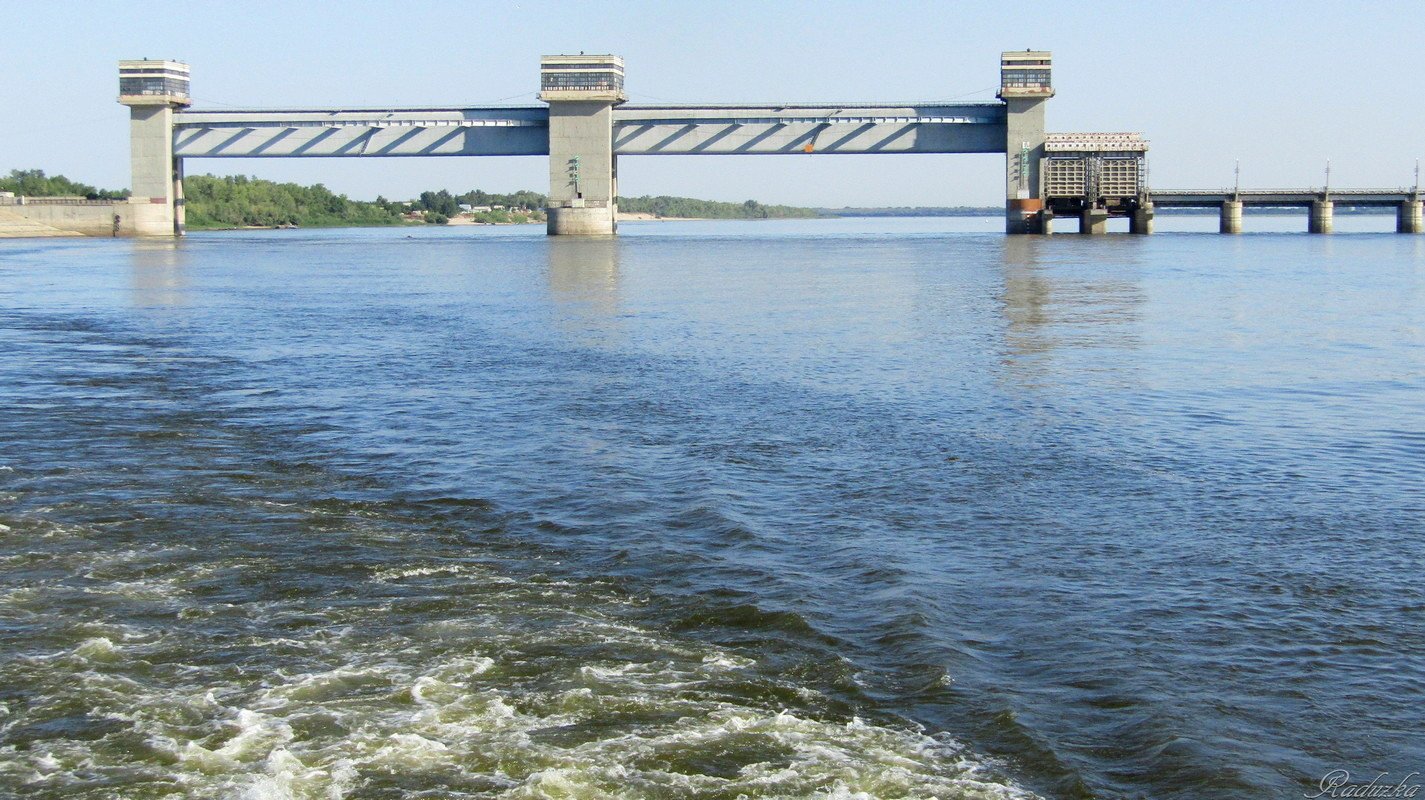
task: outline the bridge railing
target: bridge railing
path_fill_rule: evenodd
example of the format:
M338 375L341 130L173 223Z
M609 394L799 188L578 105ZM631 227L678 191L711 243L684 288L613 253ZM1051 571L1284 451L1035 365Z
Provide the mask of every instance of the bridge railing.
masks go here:
M1237 195L1246 196L1273 195L1318 195L1324 193L1335 196L1415 194L1418 190L1412 187L1376 188L1327 189L1320 187L1295 187L1289 188L1244 189L1225 188L1218 190L1151 190L1148 194L1204 197L1227 196Z
M126 199L96 199L61 197L38 197L16 196L14 197L0 197L0 205L58 205L81 206L103 206L126 202Z

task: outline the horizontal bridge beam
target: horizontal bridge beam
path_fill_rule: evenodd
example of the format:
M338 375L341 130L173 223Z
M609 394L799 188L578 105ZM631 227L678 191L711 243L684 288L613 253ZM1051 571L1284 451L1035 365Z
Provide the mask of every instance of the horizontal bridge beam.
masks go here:
M613 147L618 155L822 153L1005 153L1005 112L1003 104L924 104L621 106L614 108ZM186 111L175 114L174 155L178 157L316 157L498 155L545 155L549 153L547 107L474 108Z
M614 149L618 155L766 154L811 153L842 154L863 153L1003 153L1005 149L1005 113L1003 104L936 104L890 105L883 104L789 105L621 106L614 110Z
M321 157L475 155L543 155L548 153L548 113L545 107L437 109L293 111L221 111L181 112L175 115L174 155L178 157Z

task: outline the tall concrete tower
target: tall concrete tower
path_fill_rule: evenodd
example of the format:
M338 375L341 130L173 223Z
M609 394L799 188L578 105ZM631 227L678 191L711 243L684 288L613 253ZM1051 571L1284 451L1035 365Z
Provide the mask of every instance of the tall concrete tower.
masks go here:
M541 58L541 90L539 98L549 104L549 154L550 183L547 230L549 235L608 235L616 232L617 163L613 151L612 134L613 106L625 101L623 59L615 55L549 55Z
M173 156L174 111L189 106L189 65L176 61L143 59L119 61L119 93L118 102L130 108L131 168L131 195L128 209L134 234L142 236L174 236L184 234L181 162Z
M1041 186L1040 164L1045 154L1045 107L1048 99L1053 96L1050 51L1026 51L1002 52L1001 67L1001 87L998 95L1006 104L1006 175L1007 181L1006 232L1010 234L1044 233L1044 201Z

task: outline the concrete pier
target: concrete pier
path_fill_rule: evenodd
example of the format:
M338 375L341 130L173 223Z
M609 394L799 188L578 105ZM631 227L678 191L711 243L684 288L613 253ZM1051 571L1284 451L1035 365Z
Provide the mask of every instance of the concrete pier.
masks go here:
M613 144L613 107L627 99L623 91L623 60L615 55L548 55L541 59L541 99L549 104L549 164L550 186L547 214L548 235L613 235L616 231L617 170Z
M1088 235L1101 235L1107 233L1107 223L1110 215L1106 209L1098 208L1090 208L1082 211L1080 217L1080 233Z
M1035 199L1008 199L1006 213L1006 232L1013 234L1039 234L1049 232L1045 219L1042 201Z
M1221 204L1219 231L1223 234L1240 234L1242 230L1243 201L1238 200L1227 200Z
M182 211L181 164L173 153L174 112L190 105L188 65L174 61L152 61L144 59L119 61L120 87L118 102L130 108L131 196L128 205L119 215L127 217L135 236L174 236L184 234Z
M1397 208L1397 233L1419 234L1425 232L1422 228L1422 208L1425 204L1419 199L1402 202Z
M1155 218L1154 205L1150 202L1143 202L1135 209L1129 221L1130 226L1129 233L1137 235L1149 235L1154 232Z
M1328 199L1318 199L1311 202L1308 223L1308 232L1315 234L1330 234L1333 230L1334 203Z
M1026 51L1005 51L1001 57L1001 85L998 95L1005 107L1006 200L1006 234L1037 234L1045 232L1041 166L1045 156L1045 114L1047 102L1054 95L1051 76L1051 54L1046 51Z

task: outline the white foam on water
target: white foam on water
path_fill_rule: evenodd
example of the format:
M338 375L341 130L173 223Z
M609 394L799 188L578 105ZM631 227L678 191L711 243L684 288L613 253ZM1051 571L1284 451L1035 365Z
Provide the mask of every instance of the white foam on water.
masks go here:
M468 565L418 564L372 573L376 582L445 575L501 588L461 613L386 630L379 627L392 606L204 605L208 613L265 624L280 612L325 620L301 635L268 627L217 644L268 653L273 667L217 665L198 659L162 672L144 660L166 648L184 648L183 633L85 622L67 629L80 643L47 655L0 662L0 679L45 685L44 702L0 710L0 724L14 728L49 702L84 707L92 717L122 724L97 739L46 739L44 748L0 750L0 784L83 789L94 776L124 772L135 786L181 787L182 797L263 800L342 800L352 795L420 785L436 795L466 784L485 787L476 796L519 798L580 798L676 796L878 798L886 797L1027 798L1033 795L991 777L991 766L958 744L906 727L831 719L738 697L728 688L743 680L778 685L817 709L828 705L818 690L757 675L758 662L747 655L654 631L604 614L601 596L580 595L575 585L502 581ZM107 590L127 602L149 601L155 581L112 582ZM195 603L175 576L170 596L189 609ZM731 771L706 769L708 759L736 758ZM591 653L582 664L560 653ZM131 747L135 733L152 751Z
M468 565L455 564L449 565L386 569L373 573L372 578L378 581L389 582L405 578L447 574L452 575L472 572L472 568Z
M756 663L751 659L735 656L722 652L715 652L704 656L703 665L722 670L730 670L745 669Z
M121 649L114 644L112 640L105 636L100 636L85 640L73 650L73 654L89 661L113 661L122 657Z

